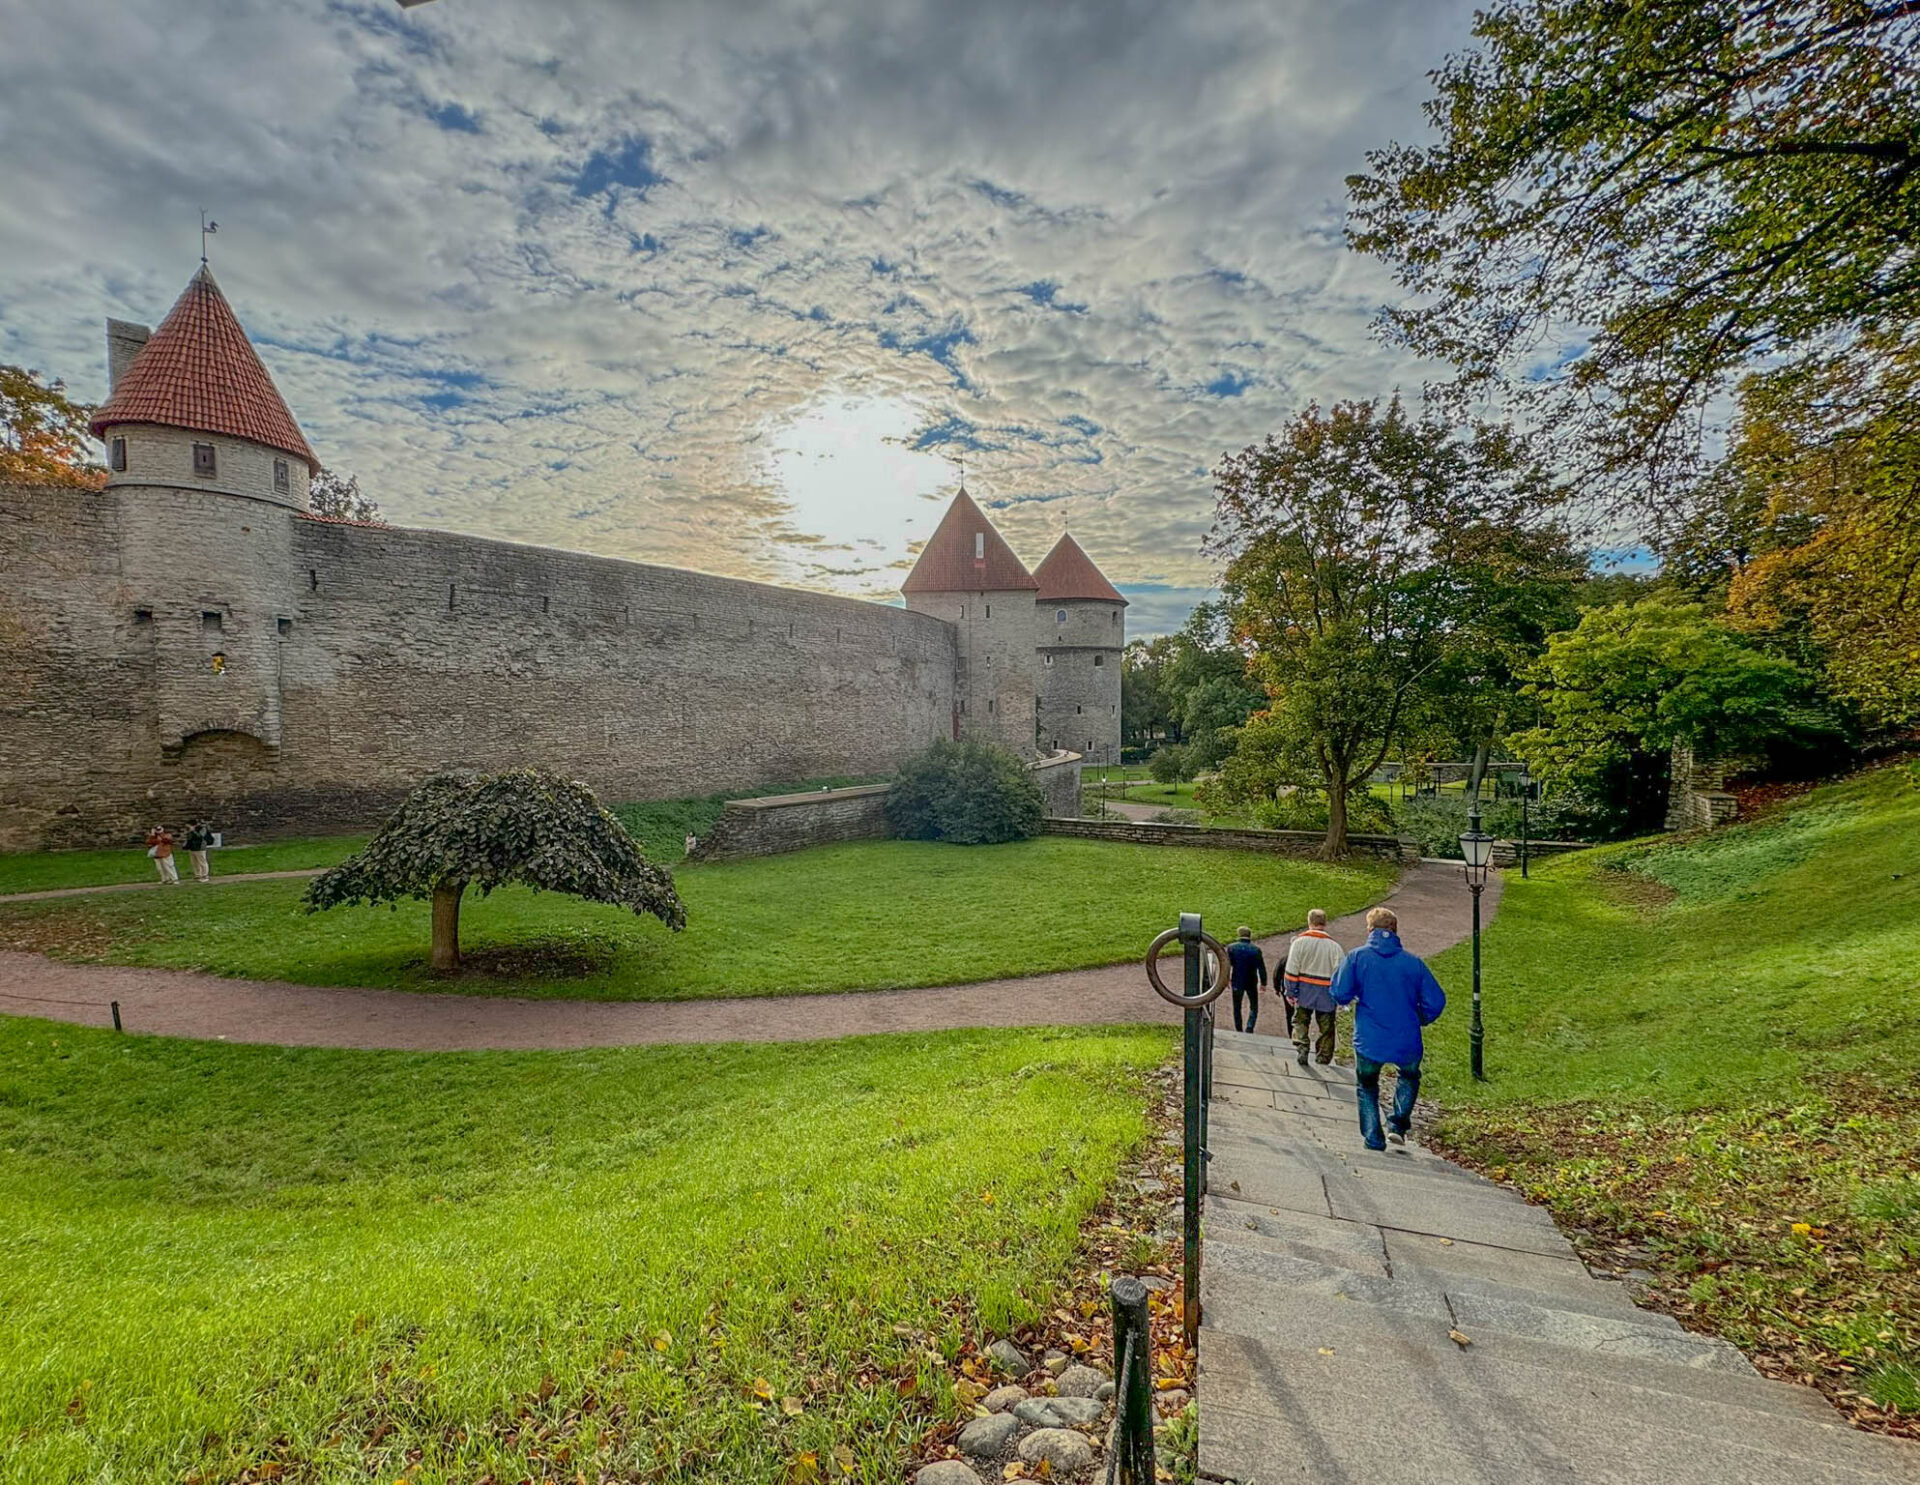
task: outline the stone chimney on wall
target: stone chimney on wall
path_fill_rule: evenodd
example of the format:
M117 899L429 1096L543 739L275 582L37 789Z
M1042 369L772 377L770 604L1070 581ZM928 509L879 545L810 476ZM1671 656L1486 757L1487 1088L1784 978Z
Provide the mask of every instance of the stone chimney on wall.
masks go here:
M138 353L147 343L151 335L150 326L108 318L107 323L107 336L109 391L118 384L127 368Z

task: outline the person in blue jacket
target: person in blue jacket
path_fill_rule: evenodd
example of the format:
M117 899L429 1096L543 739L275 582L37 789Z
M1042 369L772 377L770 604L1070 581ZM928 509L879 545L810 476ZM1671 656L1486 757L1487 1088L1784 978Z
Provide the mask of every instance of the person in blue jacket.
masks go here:
M1422 1028L1438 1019L1445 1007L1445 993L1425 963L1401 947L1396 913L1379 906L1367 913L1368 943L1350 954L1336 975L1329 994L1339 1006L1357 1002L1354 1029L1358 1115L1363 1140L1372 1150L1384 1150L1379 1105L1379 1075L1389 1063L1398 1069L1398 1083L1388 1124L1393 1143L1404 1145L1419 1087L1423 1046Z

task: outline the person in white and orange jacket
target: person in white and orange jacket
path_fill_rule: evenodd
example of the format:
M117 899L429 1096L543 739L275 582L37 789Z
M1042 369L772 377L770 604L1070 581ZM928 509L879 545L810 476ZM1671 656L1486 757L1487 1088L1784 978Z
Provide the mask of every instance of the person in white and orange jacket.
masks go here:
M1306 1067L1311 1047L1322 1065L1330 1063L1334 1054L1336 1005L1330 994L1332 983L1346 959L1345 950L1326 932L1327 914L1319 908L1308 911L1308 927L1291 941L1282 975L1282 991L1291 1010L1291 1026L1298 1064ZM1317 1048L1314 1033L1316 1018L1318 1022Z

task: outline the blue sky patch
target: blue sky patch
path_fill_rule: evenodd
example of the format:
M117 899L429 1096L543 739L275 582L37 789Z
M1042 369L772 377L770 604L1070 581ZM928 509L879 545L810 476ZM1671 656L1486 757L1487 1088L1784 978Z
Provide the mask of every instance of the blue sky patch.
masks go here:
M472 134L482 133L479 116L459 103L452 101L429 108L428 116L435 125L445 131Z
M644 198L649 190L667 179L652 167L652 143L644 136L635 135L596 151L586 159L572 182L575 197L586 198L620 188Z

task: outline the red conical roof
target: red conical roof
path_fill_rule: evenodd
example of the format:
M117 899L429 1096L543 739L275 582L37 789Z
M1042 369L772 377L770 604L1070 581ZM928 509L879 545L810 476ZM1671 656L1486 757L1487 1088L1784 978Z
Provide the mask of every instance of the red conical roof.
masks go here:
M270 446L303 459L316 474L320 465L207 267L203 265L157 330L133 359L90 424L95 437L116 424L147 423L232 436Z
M1047 601L1080 599L1116 602L1125 605L1129 602L1107 579L1070 534L1064 533L1035 572L1040 600Z
M975 592L1037 589L1038 584L963 487L922 551L902 587L903 593L936 592Z

